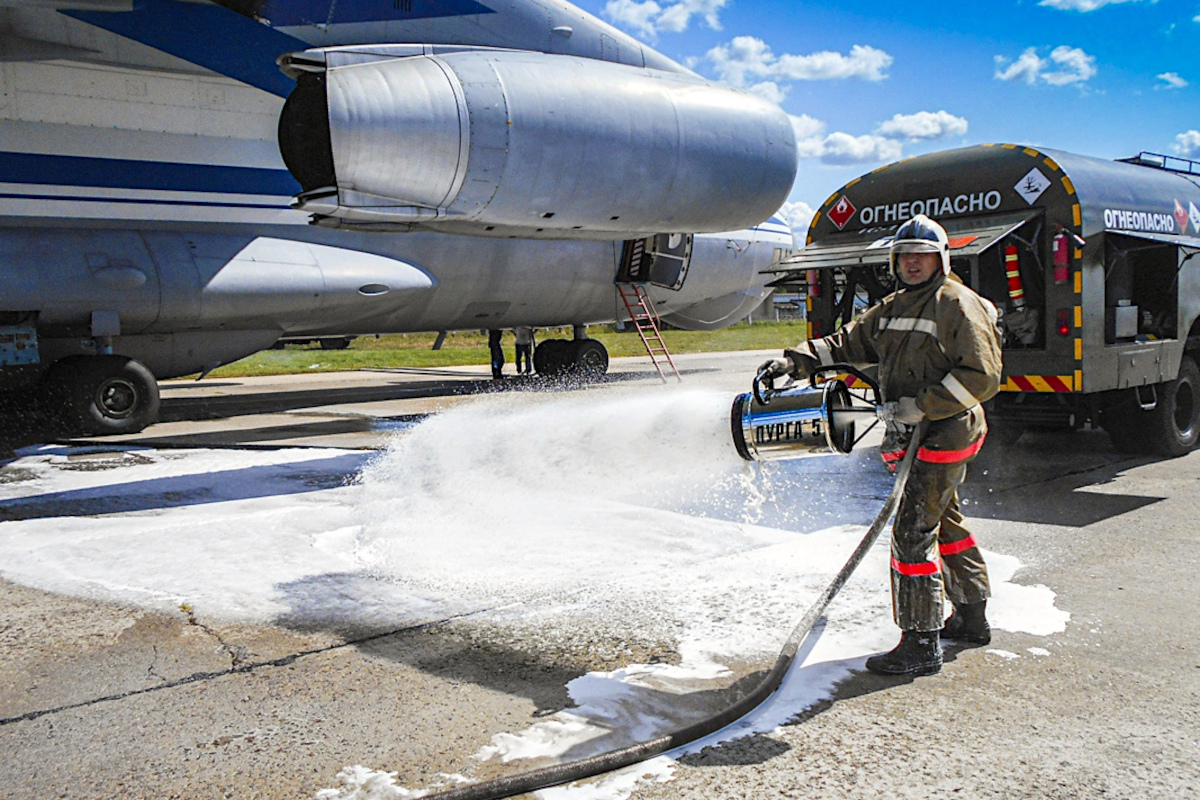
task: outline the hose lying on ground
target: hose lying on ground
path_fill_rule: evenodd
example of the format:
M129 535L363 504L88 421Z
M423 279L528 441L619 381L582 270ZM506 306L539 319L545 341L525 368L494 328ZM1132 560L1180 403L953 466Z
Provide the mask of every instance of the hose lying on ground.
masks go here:
M889 520L904 489L919 442L921 429L917 428L897 472L894 485L882 508L847 562L799 621L784 644L773 668L750 694L723 710L703 720L643 742L582 759L424 795L425 800L497 800L575 781L635 764L709 735L729 725L754 710L778 689L795 658L800 646L824 611L861 562Z

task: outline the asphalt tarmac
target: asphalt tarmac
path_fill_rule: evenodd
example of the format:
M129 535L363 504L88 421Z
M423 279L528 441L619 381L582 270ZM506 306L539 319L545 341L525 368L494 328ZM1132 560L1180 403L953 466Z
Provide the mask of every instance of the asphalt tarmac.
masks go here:
M989 648L949 649L943 674L909 681L858 673L838 686L835 696L771 733L748 737L681 758L673 781L639 785L634 798L928 798L1177 798L1195 795L1200 778L1200 627L1195 610L1200 572L1200 453L1169 460L1122 456L1097 432L1029 434L1007 449L990 444L972 468L964 496L976 533L989 549L1018 556L1026 566L1019 580L1049 586L1071 618L1066 631L1048 638L999 631ZM337 629L284 625L218 625L182 610L170 614L59 595L0 580L0 797L313 798L348 764L386 765L406 787L430 787L456 772L499 731L514 731L569 705L565 684L586 672L677 658L668 636L639 638L625 631L582 630L575 636L540 642L536 624L491 627L483 615L423 620L396 630L351 622ZM164 421L135 436L79 443L81 460L119 457L120 449L330 447L368 451L405 426L481 392L561 391L604 392L615 386L656 387L660 382L645 359L617 359L611 383L552 388L532 378L493 383L482 368L398 373L382 372L164 384ZM763 353L680 356L683 377L740 392ZM678 703L682 720L718 708L739 692L739 680L768 665L750 662ZM525 764L486 762L474 766L476 779L513 771ZM0 482L21 481L19 461L0 466ZM39 515L87 513L87 509L46 507Z

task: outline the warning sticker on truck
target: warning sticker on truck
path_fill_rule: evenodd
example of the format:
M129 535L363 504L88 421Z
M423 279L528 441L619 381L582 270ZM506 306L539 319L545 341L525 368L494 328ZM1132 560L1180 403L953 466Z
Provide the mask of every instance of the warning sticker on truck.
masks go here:
M1014 187L1015 191L1031 205L1039 198L1052 183L1036 166L1020 180Z

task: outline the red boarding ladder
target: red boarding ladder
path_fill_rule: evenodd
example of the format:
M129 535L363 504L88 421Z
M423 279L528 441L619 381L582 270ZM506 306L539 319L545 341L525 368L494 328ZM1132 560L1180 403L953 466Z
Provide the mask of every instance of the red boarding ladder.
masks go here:
M660 358L666 361L677 380L683 381L672 359L661 333L660 319L654 306L648 297L643 283L617 283L616 285L631 319L649 355L663 382L667 382L667 375L661 363Z

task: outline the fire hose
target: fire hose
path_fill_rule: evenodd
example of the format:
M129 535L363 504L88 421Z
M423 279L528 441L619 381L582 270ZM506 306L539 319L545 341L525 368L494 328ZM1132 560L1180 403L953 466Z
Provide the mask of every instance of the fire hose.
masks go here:
M513 775L461 786L424 795L427 800L496 800L576 781L629 766L693 742L718 731L750 713L769 698L781 685L801 646L830 603L855 571L890 519L903 493L924 427L919 425L913 432L908 448L896 472L894 485L879 512L846 563L798 621L783 645L772 669L749 694L719 712L704 719L650 739L596 755ZM755 380L752 394L755 404L770 406L774 386L760 373ZM815 376L809 392L821 391L826 399L842 395L836 385L831 392L829 385L839 381L827 381L823 389L817 390ZM819 410L826 418L839 413L857 413L862 411L847 404L834 409L823 407ZM888 422L874 382L850 368L855 374L869 382L873 389L882 419ZM739 405L748 406L740 395L735 403L735 441L737 437L736 413ZM831 437L837 425L830 424L824 430ZM808 440L798 436L802 450L807 448ZM820 371L838 368L846 369L846 365L833 365ZM829 449L849 453L834 445Z

